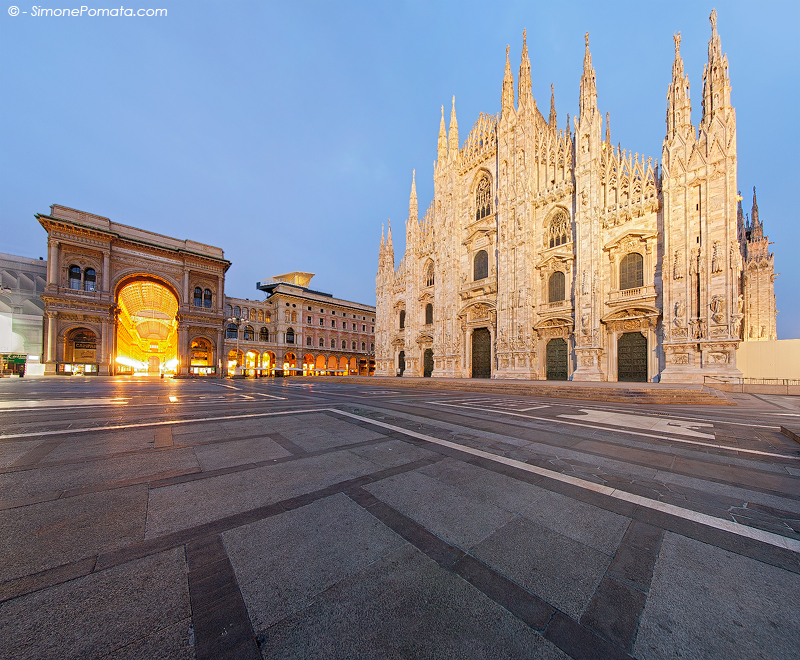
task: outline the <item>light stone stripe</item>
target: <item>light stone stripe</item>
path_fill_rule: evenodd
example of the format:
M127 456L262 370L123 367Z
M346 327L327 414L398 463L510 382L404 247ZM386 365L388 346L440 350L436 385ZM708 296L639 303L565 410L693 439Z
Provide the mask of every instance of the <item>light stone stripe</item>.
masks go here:
M332 410L338 414L402 433L432 443L461 451L555 480L635 504L740 536L763 542L773 546L800 553L800 541L723 519L629 493L619 489L612 488L512 459L423 434L407 429L339 410Z
M711 443L696 441L670 436L666 436L634 431L620 427L602 426L584 423L567 421L560 417L556 418L545 418L492 408L482 408L475 406L458 405L439 402L431 402L431 405L435 405L478 410L519 417L526 419L562 424L615 432L652 438L668 442L675 442L703 446L720 450L740 452L792 460L800 460L800 456L794 456L763 451L732 447Z
M245 414L190 419L153 422L108 426L58 430L4 435L0 435L0 441L5 441L31 437L40 437L104 431L114 431L134 428L155 427L169 425L173 425L242 419L316 412L340 412L329 408L316 408L314 409L307 409Z

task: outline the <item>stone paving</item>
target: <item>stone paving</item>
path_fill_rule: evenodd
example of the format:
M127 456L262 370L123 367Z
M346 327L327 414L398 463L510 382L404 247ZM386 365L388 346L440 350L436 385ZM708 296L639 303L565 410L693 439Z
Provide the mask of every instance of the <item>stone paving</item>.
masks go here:
M795 658L800 645L800 446L778 430L800 418L800 407L792 397L740 398L736 407L636 407L489 394L464 402L464 392L401 393L354 384L255 381L132 381L123 379L57 378L0 383L0 492L0 658L642 658Z

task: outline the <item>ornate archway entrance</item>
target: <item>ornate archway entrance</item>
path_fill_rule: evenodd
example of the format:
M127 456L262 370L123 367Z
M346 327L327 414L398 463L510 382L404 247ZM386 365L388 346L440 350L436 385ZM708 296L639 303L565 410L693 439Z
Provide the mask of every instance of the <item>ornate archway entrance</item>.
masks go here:
M474 329L472 333L472 378L491 378L491 338L490 331L486 327Z
M174 293L164 285L148 279L131 281L120 288L117 295L118 317L116 362L120 371L140 375L155 375L178 372L178 326L177 315L179 303Z
M547 380L568 380L568 359L567 342L562 338L555 338L548 341L546 348L546 376Z
M621 334L617 342L617 348L618 382L647 382L647 338L640 332L629 332Z
M431 377L434 366L433 353L432 349L429 348L424 350L423 365L424 369L423 376L426 377Z

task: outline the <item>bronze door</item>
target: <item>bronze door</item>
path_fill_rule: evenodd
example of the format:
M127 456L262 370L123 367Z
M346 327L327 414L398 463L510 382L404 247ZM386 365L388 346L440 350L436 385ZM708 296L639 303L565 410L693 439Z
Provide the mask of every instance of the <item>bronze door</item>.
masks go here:
M619 338L617 346L618 352L617 358L618 362L618 382L647 382L647 339L639 332L623 333Z
M547 380L568 380L567 343L563 338L556 338L551 340L547 343L546 350L546 376Z
M472 336L472 378L491 378L491 337L488 328L478 328L473 331Z
M424 352L424 377L431 377L434 365L433 357L433 353L432 349L426 349Z
M400 351L398 358L398 376L402 376L405 369L405 351Z

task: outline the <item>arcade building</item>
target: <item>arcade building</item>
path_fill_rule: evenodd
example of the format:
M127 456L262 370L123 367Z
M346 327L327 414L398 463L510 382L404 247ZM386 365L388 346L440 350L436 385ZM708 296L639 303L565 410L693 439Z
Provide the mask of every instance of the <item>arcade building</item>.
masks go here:
M342 373L370 375L374 370L374 334L375 308L334 298L307 288L313 273L290 273L256 285L267 295L264 302L225 297L225 273L231 265L222 249L189 240L181 240L116 223L107 218L54 204L48 214L35 214L48 236L46 283L40 297L44 304L44 336L43 357L45 374L222 376L229 375L272 375Z

